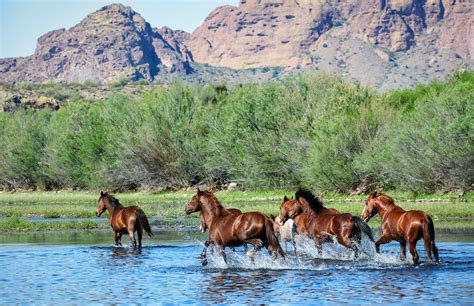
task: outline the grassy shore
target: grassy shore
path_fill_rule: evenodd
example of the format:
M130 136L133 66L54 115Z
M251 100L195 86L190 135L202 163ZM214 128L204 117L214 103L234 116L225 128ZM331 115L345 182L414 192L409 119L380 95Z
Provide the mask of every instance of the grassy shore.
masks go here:
M41 222L30 222L21 217L42 217L47 218L70 217L90 218L95 217L95 210L97 206L98 192L20 192L14 193L0 192L0 216L9 218L0 221L0 231L39 230L88 229L97 227L96 221ZM418 209L426 212L434 217L437 228L456 229L474 229L474 193L469 193L461 198L455 194L433 195L413 195L406 193L392 193L386 192L395 198L396 202L406 210ZM149 217L157 217L165 219L188 218L198 218L198 213L188 216L184 214L184 206L196 192L172 192L150 193L139 192L131 193L119 193L115 195L124 206L140 205ZM258 211L268 214L278 215L280 202L284 195L291 195L295 192L279 190L272 191L244 192L240 191L232 192L220 191L215 194L225 207L234 207L246 211ZM321 197L325 202L326 206L335 208L342 212L348 212L359 217L364 207L365 195L350 196L346 195L325 195ZM376 227L379 221L377 217L370 225Z

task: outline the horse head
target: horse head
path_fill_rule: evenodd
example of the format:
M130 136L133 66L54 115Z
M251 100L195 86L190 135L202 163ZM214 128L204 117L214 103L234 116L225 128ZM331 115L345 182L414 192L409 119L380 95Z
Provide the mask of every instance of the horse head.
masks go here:
M372 217L376 215L378 211L377 206L378 198L380 195L376 193L372 193L365 202L365 206L361 217L364 222L368 222Z
M190 202L186 205L185 209L185 213L189 215L190 214L201 210L201 204L202 198L205 194L203 190L202 192L198 187L196 195L193 196Z
M100 217L100 216L107 208L105 202L108 198L109 195L108 192L104 192L102 191L101 190L100 195L98 202L98 206L96 210L96 217Z
M282 203L280 207L280 213L278 217L280 221L281 226L282 225L290 218L294 218L298 215L302 213L301 207L298 202L297 200L290 199L286 196L284 196Z

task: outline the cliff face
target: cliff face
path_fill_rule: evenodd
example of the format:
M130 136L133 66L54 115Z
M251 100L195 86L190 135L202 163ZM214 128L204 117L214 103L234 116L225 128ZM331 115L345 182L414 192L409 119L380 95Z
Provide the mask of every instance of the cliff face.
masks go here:
M61 82L81 82L85 81L102 82L110 82L125 77L133 80L144 79L152 81L157 74L165 72L189 73L191 68L189 64L190 54L182 43L186 36L181 33L175 33L169 29L154 29L137 13L130 8L119 4L111 4L89 15L77 25L67 30L63 29L52 31L39 38L35 52L32 56L22 58L4 59L0 61L0 81L7 82L29 81L34 82L56 81Z
M473 60L472 40L466 39L471 32L473 25L472 17L473 4L468 2L433 0L371 0L363 1L285 0L241 0L239 7L225 6L217 8L208 16L203 24L193 32L189 45L195 60L213 65L237 68L272 66L280 66L292 68L313 64L312 55L321 45L326 36L333 36L345 41L352 39L364 42L375 48L380 48L389 52L404 52L424 43L428 39L436 37L436 48L452 50L465 59Z

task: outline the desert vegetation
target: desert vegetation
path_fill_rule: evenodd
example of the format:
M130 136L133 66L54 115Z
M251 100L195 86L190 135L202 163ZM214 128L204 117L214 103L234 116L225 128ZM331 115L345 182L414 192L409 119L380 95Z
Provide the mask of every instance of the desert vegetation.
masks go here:
M0 113L0 186L7 190L109 189L116 190L157 189L178 189L200 184L215 185L237 182L250 189L292 188L301 185L325 192L363 192L379 187L386 189L413 192L469 191L474 181L474 139L473 128L474 72L463 72L443 81L408 89L383 93L327 75L309 74L288 77L280 81L244 85L224 90L208 85L188 85L180 82L164 87L156 87L137 98L118 93L94 102L78 99L62 106L58 111L22 109L7 113Z

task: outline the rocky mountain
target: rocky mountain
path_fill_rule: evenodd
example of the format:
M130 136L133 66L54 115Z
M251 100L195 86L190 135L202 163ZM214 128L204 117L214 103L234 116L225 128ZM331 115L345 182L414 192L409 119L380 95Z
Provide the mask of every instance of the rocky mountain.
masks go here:
M459 69L473 69L474 41L472 36L474 3L470 1L448 0L369 0L365 1L313 0L241 0L238 7L224 6L216 8L192 34L167 28L153 28L137 13L130 8L119 4L108 5L91 14L74 27L50 32L40 37L34 54L28 57L0 59L0 82L11 83L26 81L38 83L51 81L64 82L112 82L124 78L135 80L143 79L156 82L167 82L176 77L204 82L214 79L233 83L280 77L279 68L269 71L269 67L281 67L287 73L295 70L312 69L341 75L349 79L372 85L381 90L410 86L444 77Z
M192 70L190 65L191 55L183 42L190 38L188 34L179 31L175 32L168 28L157 29L152 27L137 13L130 8L119 4L111 4L89 15L77 25L67 30L62 29L49 32L39 38L36 49L33 55L28 57L3 59L0 62L0 81L9 83L27 81L38 83L50 81L65 82L111 82L125 77L133 80L144 79L152 82L157 75L165 73L190 73Z
M225 6L215 9L206 19L202 25L193 32L189 44L194 60L216 66L238 68L280 66L290 69L301 68L312 68L338 74L382 88L401 87L442 77L463 66L472 69L474 50L474 40L472 34L474 5L472 1L438 0L378 0L356 1L321 0L241 0L239 7Z

